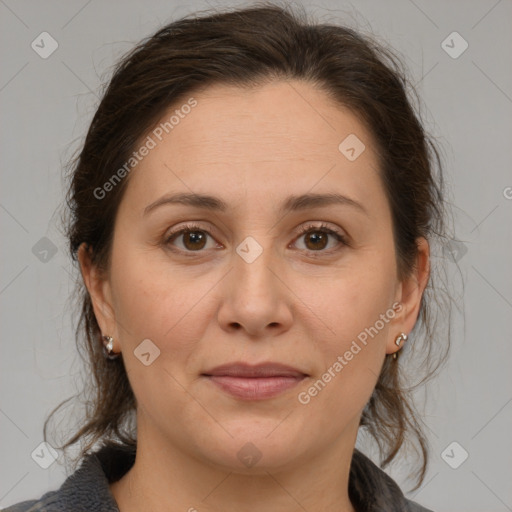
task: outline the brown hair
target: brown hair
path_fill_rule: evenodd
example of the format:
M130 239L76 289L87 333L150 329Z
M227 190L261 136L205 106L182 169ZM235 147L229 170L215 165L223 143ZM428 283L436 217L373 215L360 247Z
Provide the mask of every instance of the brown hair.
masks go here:
M204 88L217 83L248 87L274 80L302 80L317 87L359 116L375 138L381 175L392 213L399 277L403 278L412 271L417 251L416 239L423 236L431 241L444 233L444 208L440 159L438 152L422 126L407 92L414 94L400 60L380 43L349 28L309 22L307 14L272 4L266 4L230 11L191 15L167 25L139 44L120 61L96 111L80 153L70 164L67 212L64 219L71 255L76 265L79 246L84 243L89 247L92 262L101 270L108 272L115 218L129 175L111 189L106 200L98 199L96 192L127 162L138 143L156 124L165 110ZM81 306L76 332L79 351L84 348L91 375L83 390L88 396L85 421L61 448L66 448L81 440L81 457L98 441L113 440L136 446L136 432L133 424L136 402L121 358L110 362L103 355L100 330L94 314L90 296L79 278L75 297ZM402 364L387 356L375 389L362 415L361 424L377 443L384 467L393 460L406 440L418 447L421 459L417 488L423 481L427 467L428 445L409 396L411 389L403 386ZM432 274L422 300L420 316L405 350L421 357L419 366L426 371L422 383L432 376L447 355L449 336L436 335L440 311L446 311L446 304L434 311L433 304L439 302L439 294L434 292ZM61 403L45 422L45 440L48 422Z

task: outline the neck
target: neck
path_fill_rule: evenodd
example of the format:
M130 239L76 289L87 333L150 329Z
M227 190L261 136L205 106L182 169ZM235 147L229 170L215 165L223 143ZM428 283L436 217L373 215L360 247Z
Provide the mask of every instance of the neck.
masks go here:
M118 481L109 486L121 512L133 512L143 510L174 512L212 512L221 510L227 512L242 510L249 512L268 510L279 512L294 512L300 509L312 512L316 511L335 510L339 512L356 512L348 496L350 465L358 428L345 435L340 436L340 440L325 453L296 459L280 467L266 467L260 463L245 471L228 467L219 467L184 451L181 446L170 445L168 440L158 439L158 434L147 430L138 425L136 460L131 469Z

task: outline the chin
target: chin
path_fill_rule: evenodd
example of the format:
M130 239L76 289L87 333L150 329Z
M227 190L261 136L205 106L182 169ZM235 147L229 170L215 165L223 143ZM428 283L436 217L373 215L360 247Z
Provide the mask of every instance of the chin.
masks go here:
M300 431L295 435L290 429L290 424L285 429L281 419L270 419L255 421L243 421L237 420L235 424L219 421L229 434L222 430L223 434L216 439L212 439L210 430L206 443L214 446L208 447L203 444L200 456L208 459L210 463L224 468L225 470L243 474L264 474L268 471L272 472L290 465L294 464L301 448Z

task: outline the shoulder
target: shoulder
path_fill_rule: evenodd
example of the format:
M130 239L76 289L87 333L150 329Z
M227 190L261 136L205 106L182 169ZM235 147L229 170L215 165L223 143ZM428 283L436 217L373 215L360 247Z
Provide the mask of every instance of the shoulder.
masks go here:
M134 450L130 447L124 447L113 444L109 444L102 447L99 451L86 455L82 461L81 465L74 473L67 477L59 489L47 492L38 499L29 500L17 503L1 510L0 512L87 512L91 511L112 512L120 512L108 484L118 479L130 468L134 461Z
M54 504L58 503L58 491L51 491L51 492L44 494L40 499L36 499L20 502L3 509L0 509L0 512L49 512L54 510L62 510L58 508L56 509L55 508Z
M361 452L355 449L351 463L349 482L349 494L358 512L434 512L413 501L406 499L398 485L392 478Z
M0 512L56 512L64 510L59 504L62 502L59 490L54 490L46 493L37 499L33 499L20 502L3 509L0 509Z

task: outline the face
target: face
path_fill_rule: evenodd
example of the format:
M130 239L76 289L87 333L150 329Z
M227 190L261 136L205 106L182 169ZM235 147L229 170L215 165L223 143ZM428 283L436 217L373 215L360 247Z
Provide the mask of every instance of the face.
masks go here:
M178 450L200 461L244 471L243 454L261 456L260 468L287 467L323 454L336 454L355 442L360 415L374 388L386 354L398 349L393 343L399 332L410 332L416 319L422 288L398 280L391 214L382 184L371 134L351 111L333 103L324 93L302 82L279 82L250 89L216 86L193 96L198 103L169 130L149 133L155 145L132 171L116 219L109 275L95 281L84 262L83 269L101 330L116 339L115 351L121 351L138 406L139 436L165 450ZM278 363L295 369L299 373L256 379L212 376L212 369L230 363ZM160 201L176 194L211 195L209 201ZM162 117L164 122L180 104Z

